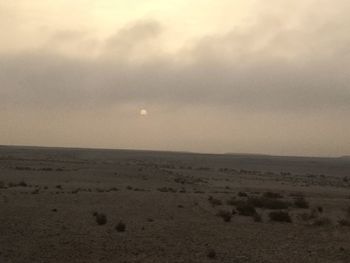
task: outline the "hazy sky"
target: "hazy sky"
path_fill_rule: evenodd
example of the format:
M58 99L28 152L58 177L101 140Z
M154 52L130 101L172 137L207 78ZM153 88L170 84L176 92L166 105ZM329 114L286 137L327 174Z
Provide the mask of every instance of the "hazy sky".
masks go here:
M333 156L350 154L350 2L346 0L175 0L127 0L0 0L0 144L94 147L173 150L207 152L233 152ZM140 115L140 109L147 109L148 115Z

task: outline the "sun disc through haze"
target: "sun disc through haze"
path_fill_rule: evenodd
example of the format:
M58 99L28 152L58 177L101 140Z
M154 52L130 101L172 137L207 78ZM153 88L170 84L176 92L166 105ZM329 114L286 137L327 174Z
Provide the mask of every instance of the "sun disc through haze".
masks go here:
M141 109L140 111L140 115L143 116L147 116L148 114L147 110L145 109Z

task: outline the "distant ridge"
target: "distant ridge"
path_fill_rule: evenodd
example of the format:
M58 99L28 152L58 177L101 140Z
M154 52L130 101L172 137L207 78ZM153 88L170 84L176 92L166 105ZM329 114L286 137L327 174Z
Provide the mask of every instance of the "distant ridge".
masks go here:
M241 156L256 157L272 157L273 155L266 154L250 153L224 153L224 155L228 155Z

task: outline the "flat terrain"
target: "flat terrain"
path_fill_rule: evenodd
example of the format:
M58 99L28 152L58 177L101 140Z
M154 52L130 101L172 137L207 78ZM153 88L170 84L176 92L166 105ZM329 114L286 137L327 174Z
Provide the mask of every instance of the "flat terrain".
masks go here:
M350 262L350 158L313 158L240 155L218 155L140 151L13 147L1 146L0 151L0 263L35 262L261 262Z

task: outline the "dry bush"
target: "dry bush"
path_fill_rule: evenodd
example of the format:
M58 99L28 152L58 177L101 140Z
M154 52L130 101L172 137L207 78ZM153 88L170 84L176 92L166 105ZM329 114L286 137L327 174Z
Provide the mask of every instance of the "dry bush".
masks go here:
M230 222L232 217L232 213L229 211L225 210L221 210L216 214L219 218L220 217L226 222Z
M117 232L125 232L126 228L126 224L121 221L116 225L116 227L115 228Z
M107 216L105 214L101 213L96 213L96 214L94 213L96 221L97 224L100 225L105 225L107 222Z
M246 201L238 201L236 204L236 208L239 214L245 216L254 216L256 214L256 210L255 208L250 202Z
M312 224L312 226L324 226L331 225L332 223L330 219L325 217L320 217L322 218L317 218Z
M273 211L269 213L269 217L271 221L283 222L290 223L292 222L291 218L288 212L284 211Z
M262 222L262 216L260 214L256 213L252 216L254 221L257 222Z
M216 251L213 249L209 249L207 252L207 257L211 259L215 259L216 257Z
M283 195L279 194L280 193L269 192L265 192L263 195L264 198L277 199L283 198Z
M163 187L156 189L161 192L169 192L176 193L177 191L177 190L170 187Z
M32 191L31 194L39 194L39 189L36 189Z
M211 196L210 197L209 195L208 200L212 206L218 206L222 205L222 201Z
M294 206L298 208L306 209L309 208L309 204L305 198L303 197L297 197L294 201Z
M237 203L237 199L234 197L232 197L226 201L227 205L235 206Z
M27 183L23 181L21 181L16 185L22 187L27 187Z
M339 225L344 226L350 227L350 220L348 219L342 219L338 221Z
M281 200L274 199L263 197L250 197L248 200L249 203L258 208L273 209L286 209L290 206L290 202Z

